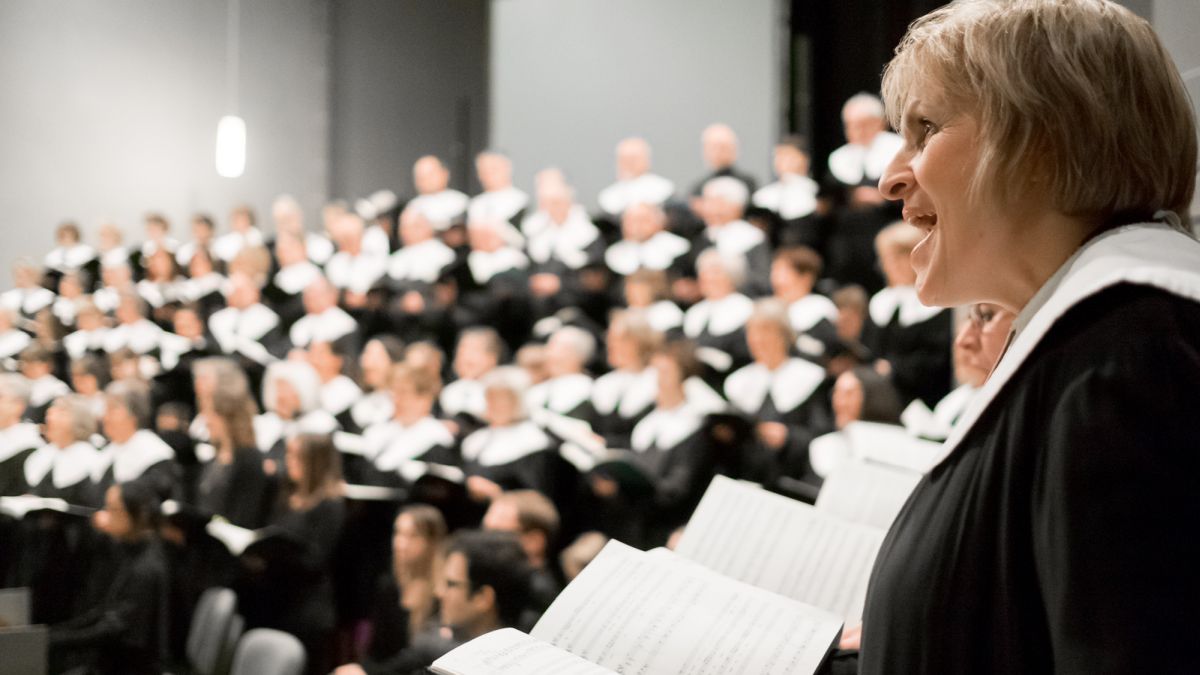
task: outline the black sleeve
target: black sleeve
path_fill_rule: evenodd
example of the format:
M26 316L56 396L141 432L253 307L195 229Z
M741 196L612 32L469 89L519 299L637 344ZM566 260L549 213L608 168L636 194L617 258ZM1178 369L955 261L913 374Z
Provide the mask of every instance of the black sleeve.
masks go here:
M230 488L226 496L226 501L220 513L233 524L251 529L258 529L264 525L275 492L268 476L264 472L258 450L250 448L236 450Z

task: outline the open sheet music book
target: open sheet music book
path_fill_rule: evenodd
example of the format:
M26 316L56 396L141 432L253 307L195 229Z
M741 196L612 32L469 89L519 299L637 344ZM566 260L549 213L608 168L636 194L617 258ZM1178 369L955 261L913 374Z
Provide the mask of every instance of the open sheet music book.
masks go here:
M841 633L841 619L830 613L723 576L662 548L645 553L613 541L559 596L528 635L512 629L493 632L457 648L434 663L431 671L443 675L588 675L624 672L687 674L750 673L765 675L815 672Z
M660 548L644 553L614 541L561 593L529 635L513 630L498 631L469 642L434 663L433 672L448 675L567 674L622 673L814 673L838 638L842 623L860 620L870 572L885 534L884 528L857 523L751 485L719 476L714 479L688 525L675 553ZM857 481L895 482L893 493L867 512L890 523L899 494L915 483L915 474L874 475L881 467L868 467L863 475L847 475L842 490L853 494Z

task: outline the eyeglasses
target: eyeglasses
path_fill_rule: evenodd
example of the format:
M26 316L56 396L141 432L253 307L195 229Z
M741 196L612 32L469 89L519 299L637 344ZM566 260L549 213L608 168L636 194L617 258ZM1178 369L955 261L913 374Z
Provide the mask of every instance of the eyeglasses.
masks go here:
M447 590L456 588L460 588L469 589L469 581L463 581L447 579L444 579L443 582Z
M990 305L983 303L978 303L971 306L968 311L968 318L976 329L981 329L992 321L998 313L996 309Z

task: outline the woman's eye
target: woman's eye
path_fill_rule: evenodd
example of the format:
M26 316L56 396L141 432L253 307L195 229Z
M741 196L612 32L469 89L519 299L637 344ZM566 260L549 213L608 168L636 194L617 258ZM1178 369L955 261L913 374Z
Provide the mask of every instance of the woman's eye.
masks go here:
M923 147L929 136L936 132L936 127L932 122L927 119L921 119L918 123L919 127L918 140L918 147Z

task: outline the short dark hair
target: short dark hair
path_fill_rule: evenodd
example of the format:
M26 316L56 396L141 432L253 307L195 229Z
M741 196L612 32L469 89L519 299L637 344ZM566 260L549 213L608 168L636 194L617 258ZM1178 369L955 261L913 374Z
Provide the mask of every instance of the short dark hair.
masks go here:
M774 260L784 262L800 275L810 275L815 278L819 278L823 267L823 260L817 252L808 246L795 246L778 249Z
M902 406L900 397L892 382L869 366L860 365L854 367L851 371L861 384L863 393L863 401L860 421L893 424L899 423Z
M789 147L807 155L809 152L809 144L808 140L805 136L797 134L789 134L784 136L776 143L776 147Z
M517 536L513 533L475 530L466 530L455 533L446 549L446 555L460 553L466 558L469 581L469 590L473 594L486 585L494 590L497 616L505 626L516 626L526 606L529 595L532 570Z

